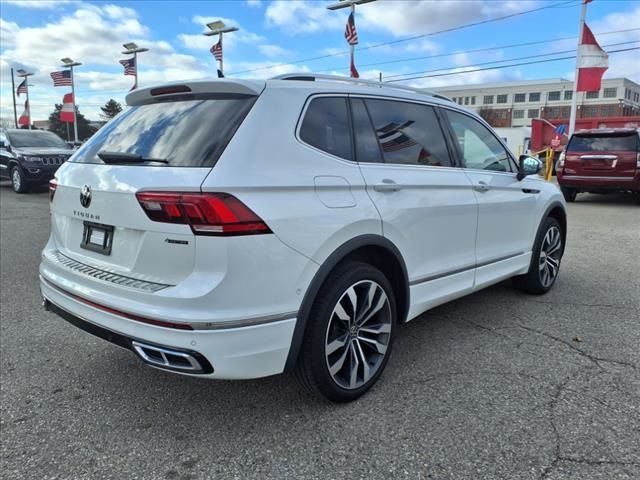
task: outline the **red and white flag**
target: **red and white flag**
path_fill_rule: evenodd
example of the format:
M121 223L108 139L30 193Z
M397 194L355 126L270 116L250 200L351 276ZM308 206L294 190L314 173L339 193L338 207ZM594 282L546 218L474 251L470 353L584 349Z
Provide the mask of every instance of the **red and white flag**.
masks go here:
M354 57L352 52L351 54L350 59L350 74L351 78L359 78L359 73L356 68L354 61Z
M75 119L74 110L74 102L72 93L64 94L62 108L60 112L60 122L73 123Z
M30 120L29 103L26 99L23 113L21 115L18 120L18 124L21 125L27 126L30 124Z
M599 45L590 29L585 22L581 40L579 47L578 74L576 91L596 91L600 89L602 77L608 66L608 55Z
M221 34L220 33L220 37L217 43L213 45L210 49L210 53L214 56L215 60L220 61L223 59L223 55L222 40Z

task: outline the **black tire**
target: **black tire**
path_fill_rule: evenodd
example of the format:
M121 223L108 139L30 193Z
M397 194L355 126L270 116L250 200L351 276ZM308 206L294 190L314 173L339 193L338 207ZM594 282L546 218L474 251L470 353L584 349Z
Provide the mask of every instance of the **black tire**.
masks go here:
M11 170L11 182L14 192L22 194L28 192L29 188L21 168L15 164Z
M565 187L561 187L561 190L566 202L575 202L578 193L576 189L574 188Z
M304 388L333 402L341 403L355 400L369 390L382 374L390 355L396 326L396 304L392 287L382 272L365 262L348 261L335 269L329 276L317 294L307 322L301 351L293 374ZM353 300L349 293L356 295L355 322L351 320ZM330 344L340 343L344 338L344 347L336 348L332 354ZM372 344L383 345L386 340L386 350L381 354ZM332 366L343 365L338 372L330 372L330 364L335 359ZM340 306L342 314L349 313L347 322L336 310ZM355 383L351 374L354 363L356 367ZM387 297L383 307L375 309L385 299L381 292ZM380 333L365 332L365 330L379 329ZM365 341L369 336L380 343ZM364 369L363 360L367 361L368 371ZM349 379L344 378L343 371L349 374ZM370 293L361 297L360 292ZM373 317L367 314L375 310ZM361 317L371 317L367 321ZM371 296L372 288L376 292ZM350 385L344 386L348 380Z
M562 257L565 245L565 238L561 227L558 221L550 217L546 217L539 227L532 253L532 257L529 270L526 274L511 278L513 285L518 289L524 292L538 295L546 293L553 287L558 276ZM547 242L549 238L548 235L553 236L556 232L558 236L558 244ZM551 272L554 270L552 265L556 265L555 272L551 278L545 277L545 271ZM543 248L545 251L543 255Z

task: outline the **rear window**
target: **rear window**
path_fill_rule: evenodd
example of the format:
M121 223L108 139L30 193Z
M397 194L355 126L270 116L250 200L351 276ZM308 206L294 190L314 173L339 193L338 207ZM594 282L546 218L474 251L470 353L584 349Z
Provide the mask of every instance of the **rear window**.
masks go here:
M582 152L621 151L636 151L638 147L638 135L633 132L621 134L612 134L610 133L597 135L591 134L585 135L575 134L571 139L567 147L567 151Z
M134 106L122 113L98 131L73 157L73 162L103 164L97 153L104 151L136 154L145 157L166 159L168 163L140 163L136 165L183 167L212 167L222 153L255 101L254 97L230 98L225 97L216 99L173 101Z

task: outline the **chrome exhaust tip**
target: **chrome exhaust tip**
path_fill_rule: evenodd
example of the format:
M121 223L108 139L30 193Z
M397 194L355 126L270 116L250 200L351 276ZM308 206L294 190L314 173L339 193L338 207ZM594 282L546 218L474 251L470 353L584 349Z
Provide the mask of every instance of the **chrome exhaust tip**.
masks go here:
M205 369L194 356L186 352L173 350L162 347L153 346L136 341L132 341L131 344L134 350L144 362L152 366L163 369L183 371L186 373L203 373Z

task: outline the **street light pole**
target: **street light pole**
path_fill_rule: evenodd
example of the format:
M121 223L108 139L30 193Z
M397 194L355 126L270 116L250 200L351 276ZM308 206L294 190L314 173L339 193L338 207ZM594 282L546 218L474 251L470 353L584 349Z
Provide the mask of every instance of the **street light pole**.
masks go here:
M203 33L203 35L208 36L219 35L219 42L221 50L221 55L219 61L220 72L224 75L223 64L223 52L222 48L223 42L223 34L240 30L236 27L226 27L223 21L218 20L218 21L211 22L206 25L209 29L209 31Z
M71 85L72 91L73 108L74 122L74 142L78 142L77 112L76 107L75 87L74 74L74 67L82 65L83 64L79 62L75 62L67 57L60 60L63 62L62 68L70 68Z
M123 46L126 50L121 53L126 54L133 54L134 61L135 67L135 88L138 88L138 70L137 53L147 52L150 49L138 47L137 43L131 42L123 44Z
M28 77L34 74L21 69L16 72L18 76L25 79L26 109L28 122L28 129L31 130L32 121L31 117L29 97Z
M355 22L355 6L373 2L374 0L341 0L337 3L327 6L327 10L337 10L349 7L353 16ZM350 51L351 67L353 69L354 62L355 44L349 43L350 47ZM380 72L380 82L381 80L382 72ZM351 75L353 76L353 71Z

